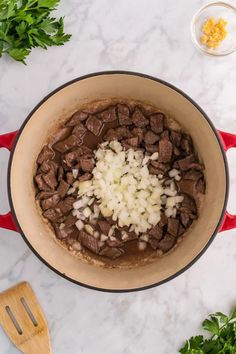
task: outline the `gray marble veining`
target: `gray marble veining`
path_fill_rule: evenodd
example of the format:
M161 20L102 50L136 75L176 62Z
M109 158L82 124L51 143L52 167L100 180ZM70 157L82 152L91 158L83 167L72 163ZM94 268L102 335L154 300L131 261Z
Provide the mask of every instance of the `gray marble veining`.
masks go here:
M236 111L235 88L236 82L235 55L222 58L207 57L197 51L191 41L189 28L192 15L206 1L170 0L62 0L57 13L65 16L66 30L73 34L72 40L63 47L51 48L46 52L35 49L30 56L26 67L5 57L0 60L0 110L1 134L17 129L34 106L49 92L65 82L81 75L97 71L118 69L137 71L153 75L166 80L181 88L200 104L218 128L236 133ZM175 354L185 338L199 332L202 319L210 312L218 310L227 311L236 303L235 291L236 285L235 265L236 259L236 231L229 231L218 235L209 249L194 266L177 278L161 286L147 291L127 294L111 294L92 291L72 284L56 275L39 261L32 253L19 235L10 231L0 230L0 291L22 280L28 280L34 288L45 311L49 323L53 347L55 354L100 354L104 353L121 354ZM0 190L1 200L0 211L5 212L8 208L6 189L6 172L8 152L0 150ZM228 155L231 175L231 191L229 201L229 210L236 213L236 172L235 168L236 156L234 151L230 151ZM18 354L17 350L13 347L0 328L0 354Z

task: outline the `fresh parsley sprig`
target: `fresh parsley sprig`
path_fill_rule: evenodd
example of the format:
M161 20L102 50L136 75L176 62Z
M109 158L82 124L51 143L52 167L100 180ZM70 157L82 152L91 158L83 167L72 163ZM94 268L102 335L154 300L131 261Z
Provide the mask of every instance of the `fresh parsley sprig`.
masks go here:
M12 58L25 64L25 59L34 47L41 47L45 49L49 46L58 45L62 45L70 39L71 35L64 33L64 28L63 17L58 20L54 17L50 17L51 11L55 10L60 1L61 0L0 0L0 58L4 53L8 53Z
M185 345L181 348L179 352L183 354L236 354L236 307L232 312L230 316L226 316L226 315L220 312L213 314L209 315L209 319L205 319L202 324L202 327L211 334L211 337L206 339L201 335L193 337L186 341Z

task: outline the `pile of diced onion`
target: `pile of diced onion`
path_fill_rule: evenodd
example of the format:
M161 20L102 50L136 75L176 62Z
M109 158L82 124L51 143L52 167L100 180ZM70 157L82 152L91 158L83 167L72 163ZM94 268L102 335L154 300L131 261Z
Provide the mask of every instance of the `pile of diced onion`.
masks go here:
M145 233L160 221L161 210L163 210L167 217L175 217L177 208L183 200L183 196L178 196L174 181L178 181L181 179L180 172L174 168L169 173L168 186L164 185L163 175L153 175L149 173L148 164L151 160L158 160L158 151L150 155L145 154L141 151L136 151L132 149L125 150L117 140L101 144L95 154L96 165L92 172L93 176L91 180L82 182L76 181L75 186L79 188L78 195L79 199L73 204L74 210L73 214L78 217L77 228L82 229L84 220L88 218L92 221L96 220L101 213L105 218L110 217L120 227L126 226L137 234Z

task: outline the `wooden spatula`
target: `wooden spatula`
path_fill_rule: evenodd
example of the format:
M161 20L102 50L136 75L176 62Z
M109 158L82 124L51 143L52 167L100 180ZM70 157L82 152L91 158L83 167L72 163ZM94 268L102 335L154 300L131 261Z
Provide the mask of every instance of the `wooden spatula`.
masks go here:
M1 293L0 294L0 324L16 347L26 354L52 354L52 351L50 343L49 332L46 320L41 308L31 287L27 282L22 282L14 287Z

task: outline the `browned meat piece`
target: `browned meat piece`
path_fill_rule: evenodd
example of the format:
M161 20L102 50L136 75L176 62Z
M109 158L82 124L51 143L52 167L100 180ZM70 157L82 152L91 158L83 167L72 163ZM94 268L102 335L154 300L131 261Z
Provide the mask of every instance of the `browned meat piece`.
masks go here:
M187 155L191 154L193 151L193 146L192 141L190 137L191 136L185 135L186 136L182 138L181 143L181 147L182 149L185 153Z
M164 130L161 134L161 136L160 134L161 139L165 139L170 140L169 133L169 131L168 130Z
M162 237L163 236L163 232L162 228L159 227L159 225L154 226L149 232L149 235L153 238L154 238L159 241Z
M173 236L169 234L166 234L160 242L159 241L158 248L164 252L168 252L175 244L176 242L176 238Z
M181 193L184 193L189 195L194 196L196 191L195 184L196 186L196 181L193 180L181 179L177 184Z
M184 227L186 228L190 226L191 222L189 215L189 214L181 212L180 215L180 220Z
M52 222L61 222L61 219L63 215L61 211L56 209L49 209L45 211L44 210L43 216Z
M38 156L37 161L38 164L42 164L43 162L44 161L53 159L53 158L55 155L55 153L49 146L45 145Z
M49 198L58 193L55 191L41 191L43 192L39 192L36 196L37 201L38 200L41 200Z
M63 180L61 180L59 185L57 189L57 191L60 197L63 198L64 198L70 186L68 183Z
M138 107L136 107L132 115L132 120L135 126L138 127L142 128L148 125L149 123L149 121Z
M131 132L133 135L134 136L136 137L136 135L139 139L139 143L141 143L144 139L144 135L146 130L141 128L140 128L137 127L133 128Z
M174 148L173 152L175 156L179 157L181 154L180 148L179 150L175 145Z
M86 126L88 130L92 132L93 134L97 136L99 135L103 124L101 120L100 120L95 116L90 115L87 120L86 122Z
M194 162L190 164L190 169L195 169L196 170L203 171L204 170L204 166L202 164L195 162Z
M48 160L45 161L44 160L39 169L40 172L44 173L48 173L50 171L54 171L52 172L57 173L58 166L56 162Z
M180 170L185 171L189 170L191 168L191 164L196 161L195 160L195 159L194 155L190 155L185 158L177 161L178 165L180 169Z
M121 239L112 240L108 239L106 242L109 247L121 247L123 245L124 241L120 240Z
M74 126L87 119L88 115L89 114L82 111L77 111L79 112L74 113L71 118L66 124L66 125L70 127Z
M184 199L182 203L181 204L180 210L184 210L184 209L189 211L189 213L195 213L195 214L197 213L197 209L195 201L191 196L185 194L184 197Z
M89 148L85 146L84 146L77 148L77 149L66 154L65 153L64 159L63 159L67 166L72 167L76 165L80 160L81 156L92 157L93 155L92 150Z
M159 139L159 136L153 132L149 130L145 135L144 142L145 140L145 144L152 145L156 143Z
M104 256L114 260L115 259L119 257L123 254L124 254L124 250L120 248L110 247L107 246L98 253L102 256Z
M162 133L163 129L164 115L161 113L155 113L150 116L150 125L153 132L158 134Z
M76 135L72 134L67 138L66 139L55 144L53 145L54 149L62 153L63 153L73 148L81 145L82 141Z
M151 165L148 166L149 173L153 175L157 175L162 174L162 170L161 172L160 169L156 168Z
M59 202L56 207L55 210L60 211L63 215L68 213L69 212L73 209L73 204L76 200L77 199L71 196L69 196L64 199L64 200Z
M115 121L117 118L116 111L116 107L112 106L113 107L110 107L103 111L98 114L99 117L103 123L106 123Z
M194 170L190 170L186 172L183 177L184 179L198 181L201 177L202 179L203 175L202 172Z
M134 137L127 139L123 141L125 144L126 145L129 147L138 147L139 143L139 138L137 137Z
M127 105L123 104L118 104L117 106L118 112L118 116L119 124L122 125L132 125L132 122L130 118L130 114L129 107Z
M54 145L54 144L67 138L71 133L71 128L69 127L64 127L62 128L55 133L54 134L52 140L50 141L50 145Z
M85 172L91 172L93 169L95 165L95 162L93 158L83 158L83 156L80 160L81 169Z
M92 178L92 174L87 172L86 173L80 176L79 179L80 182L86 181L91 179Z
M109 129L106 134L105 133L104 139L109 141L114 140L119 140L127 138L131 138L132 136L132 134L127 127L123 126L115 129Z
M50 188L46 183L43 178L43 175L41 174L37 174L39 175L35 176L35 181L39 189L39 190L44 191L50 191Z
M92 236L87 233L83 230L81 230L79 234L79 239L82 245L87 248L91 251L95 253L96 254L98 254L100 249L99 244L97 239L96 239Z
M159 227L163 229L164 226L167 225L168 219L164 213L162 213L161 216L161 218L158 224Z
M43 210L45 210L50 209L55 207L60 200L60 196L58 194L54 194L54 195L48 198L41 201L41 206Z
M138 235L134 232L129 232L128 229L128 227L126 231L125 229L125 237L123 234L122 239L125 243L126 242L133 240L138 239Z
M151 161L150 163L152 164L150 165L159 170L160 170L161 175L162 174L170 170L170 168L171 168L169 164L159 163L161 162L155 161Z
M159 154L158 161L161 162L166 163L170 162L170 161L172 157L173 146L171 142L168 140L164 138L165 139L161 139L159 143Z
M66 227L70 227L74 225L75 225L75 224L77 221L78 220L77 217L76 217L71 214L66 218L64 223Z
M110 223L109 223L105 220L98 220L98 224L102 233L106 235L108 235L108 233L111 227Z
M57 179L59 182L63 179L64 173L63 167L61 166L59 166L57 177Z
M178 236L179 225L179 221L178 219L170 218L168 219L167 232L170 234L176 237Z
M61 228L56 224L54 226L55 233L56 231L56 237L57 235L58 239L65 239L69 237L75 230L75 228L71 227L63 226L65 227Z
M152 145L146 144L145 147L147 152L152 153L160 151L159 150L159 148L157 144L156 145Z
M149 243L152 249L157 250L157 249L159 245L159 240L155 239L156 238L152 238L150 239L149 239L148 243Z
M55 173L53 170L51 170L46 174L42 175L43 180L47 183L46 184L52 189L55 189L57 186L58 182L56 178Z
M74 183L75 179L72 172L68 172L67 174L66 172L66 180L69 185L72 185Z
M206 188L205 183L202 177L197 183L196 186L196 191L200 193L205 194L205 190Z
M73 128L72 134L74 134L77 138L82 139L85 134L87 131L87 130L83 124L81 123L77 125Z
M182 134L179 132L175 131L171 131L170 137L171 141L175 146L175 147L179 147L181 142Z

